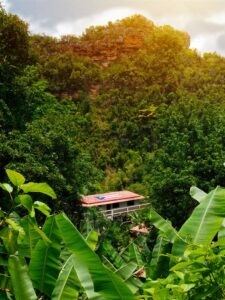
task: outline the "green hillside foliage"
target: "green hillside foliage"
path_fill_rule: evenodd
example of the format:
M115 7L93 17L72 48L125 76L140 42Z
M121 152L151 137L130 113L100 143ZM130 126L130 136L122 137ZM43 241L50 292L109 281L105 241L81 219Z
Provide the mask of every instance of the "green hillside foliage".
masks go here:
M89 27L82 36L64 36L59 39L42 35L30 35L28 25L18 17L0 8L0 169L7 171L0 174L0 298L8 300L89 299L151 299L155 300L180 299L225 299L224 266L224 246L225 191L222 187L225 181L225 58L214 53L199 54L196 50L189 48L190 38L188 34L167 26L157 26L151 21L138 15L103 26ZM125 189L146 195L151 206L130 215L121 216L113 221L100 214L97 208L86 210L80 207L80 197L84 195ZM147 226L149 234L136 236L129 233L134 225Z
M189 48L190 38L187 33L176 30L169 26L157 26L151 21L138 15L104 26L90 27L81 37L65 36L58 39L43 35L29 35L26 23L15 16L1 9L1 48L0 123L0 168L8 167L23 171L29 180L47 181L53 186L62 200L62 204L72 213L79 202L79 195L91 193L124 189L129 189L150 197L151 203L163 216L172 220L178 228L189 215L196 204L187 196L190 185L197 184L208 192L213 186L223 184L225 177L223 169L224 153L225 58L213 53L200 54L195 50Z

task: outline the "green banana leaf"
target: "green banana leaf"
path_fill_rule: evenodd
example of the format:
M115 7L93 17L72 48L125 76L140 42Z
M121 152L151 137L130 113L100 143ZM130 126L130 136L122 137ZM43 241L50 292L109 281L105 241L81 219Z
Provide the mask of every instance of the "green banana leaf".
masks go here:
M66 246L72 253L74 258L73 261L75 270L78 278L87 295L88 299L115 300L133 300L135 299L133 295L127 286L122 281L119 277L104 267L99 258L89 247L84 239L71 222L65 214L60 214L56 216L56 220L64 242Z
M191 197L200 203L207 195L207 193L206 193L197 187L196 186L192 186L190 189L190 193Z
M0 291L0 299L3 300L10 300L9 296L10 297L11 296L6 295L9 293L7 291L1 290Z
M216 244L220 246L220 249L225 249L225 221L224 219L221 227L218 232L218 240Z
M113 272L116 272L117 270L115 266L103 255L101 256L101 260L106 267Z
M114 273L118 275L119 275L129 288L134 294L135 294L140 287L141 287L142 283L139 278L136 278L135 276L135 272L137 269L137 264L131 261L126 265L121 268Z
M45 243L46 245L50 245L52 243L51 241L44 232L44 231L41 230L35 222L36 221L32 222L33 227L34 229L39 235Z
M68 300L77 299L78 297L79 291L81 290L81 286L76 275L76 273L74 269L73 261L74 259L73 255L71 255L63 266L59 274L51 299L54 300Z
M104 265L113 272L120 276L124 281L131 291L132 291L134 295L141 286L142 286L142 282L139 280L140 279L133 276L135 275L134 272L135 270L130 269L132 268L135 267L128 264L120 268L122 269L117 270L113 264L104 256L101 256L101 259ZM132 275L131 273L132 271ZM137 268L137 265L136 266Z
M115 274L119 275L124 281L128 280L129 278L133 276L134 273L137 269L137 264L132 261L130 262L126 265L122 267L115 272Z
M123 258L123 256L119 254L116 250L111 244L110 242L106 241L101 244L100 249L98 249L98 254L100 254L100 256L105 256L113 265L116 269L118 269L125 265L126 265L126 263Z
M198 188L194 186L190 188L190 194L192 197L192 198L196 200L200 203L207 195L205 192ZM218 241L220 245L224 244L225 247L225 220L224 220L222 225L218 233Z
M149 275L152 279L156 279L163 276L163 277L167 275L169 271L169 258L162 255L165 254L170 253L171 249L171 248L168 241L166 241L163 237L159 235L157 238L156 243L153 249L152 253L152 257L149 268Z
M133 276L131 277L130 278L125 281L127 282L125 282L128 287L132 292L133 294L137 294L135 293L142 287L143 283L139 278Z
M30 278L28 274L28 271L25 259L21 257L15 256L11 256L9 257L8 266L9 272L11 276L11 280L14 293L15 297L16 300L37 300L37 296L36 295Z
M60 233L56 224L55 217L51 215L46 221L43 227L43 231L52 242L51 244L46 244L45 241L41 240L37 243L34 250L30 261L29 270L31 278L34 283L34 287L43 292L50 297L55 286L56 280L57 280L60 268L60 262L59 260L61 248L60 241L61 243L61 238Z
M135 252L138 251L139 253L138 257L136 257L135 262L137 264L138 264L140 268L142 266L149 262L149 257L150 259L151 252L148 246L147 245L147 237L143 235L139 235L136 239L129 244L126 248L122 249L120 253L119 254L124 260L127 263L134 259L132 248L132 247L136 248ZM132 246L133 243L136 246ZM138 261L139 259L139 263Z
M144 266L145 263L143 262L141 253L140 252L137 245L134 243L132 243L129 247L128 252L129 250L129 260L134 262L139 268Z
M162 217L155 211L152 208L149 215L149 218L151 222L152 222L154 226L162 232L168 240L172 243L176 240L175 239L179 238L178 234L176 230L171 224L170 222L166 220Z
M90 231L86 239L87 243L92 250L94 251L96 249L98 241L98 232L94 230Z
M6 297L7 293L6 295L7 290L8 292L10 291L12 287L10 275L8 273L8 272L4 274L2 273L0 273L0 291L5 292L1 294L4 294ZM8 268L8 260L7 258L6 265L4 262L4 268L5 266L4 270L5 269ZM2 299L1 296L3 297L4 296L0 294L0 299ZM3 270L3 268L1 268L2 270Z
M218 241L224 240L224 247L225 245L225 229L224 220L223 223L218 233Z
M192 214L187 221L183 225L178 233L183 240L178 238L175 241L172 250L172 254L176 256L182 256L185 250L186 246L184 239L188 240L189 243L193 244L202 245L206 246L210 244L214 237L222 226L225 216L225 189L218 187L210 192L201 202L194 210Z

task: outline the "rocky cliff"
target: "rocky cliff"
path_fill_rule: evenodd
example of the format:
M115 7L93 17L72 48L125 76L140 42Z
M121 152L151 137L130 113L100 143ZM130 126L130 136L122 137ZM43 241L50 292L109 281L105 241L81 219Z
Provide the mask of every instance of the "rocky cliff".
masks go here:
M118 37L118 39L114 40L109 40L105 39L97 40L90 41L86 40L74 42L69 44L61 42L62 48L65 52L69 50L80 56L89 57L95 62L100 64L103 66L107 67L110 62L114 61L124 54L128 55L140 49L143 45L143 37L140 35L136 35L129 34L122 36Z
M128 55L133 53L143 47L145 36L151 32L154 28L154 24L152 22L141 16L132 16L134 17L127 18L121 21L114 23L110 23L106 26L101 26L91 27L87 29L85 33L78 39L61 39L60 44L64 51L71 51L80 56L89 57L95 62L100 64L106 66L117 59L122 55Z

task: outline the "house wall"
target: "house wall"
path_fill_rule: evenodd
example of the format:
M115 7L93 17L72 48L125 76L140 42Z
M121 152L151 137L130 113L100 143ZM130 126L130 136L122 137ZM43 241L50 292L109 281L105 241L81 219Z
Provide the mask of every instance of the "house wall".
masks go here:
M128 202L123 202L119 203L119 207L118 208L130 207L132 207L128 205L129 200ZM99 206L100 209L103 210L107 210L107 205L103 205ZM134 200L134 205L138 205L140 204L140 200ZM113 204L110 205L111 209L113 209Z

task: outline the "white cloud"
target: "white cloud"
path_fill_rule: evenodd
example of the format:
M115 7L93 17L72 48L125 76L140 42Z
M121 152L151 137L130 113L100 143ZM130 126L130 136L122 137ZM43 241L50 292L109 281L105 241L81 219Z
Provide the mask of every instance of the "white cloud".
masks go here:
M213 34L197 35L196 37L192 38L190 47L192 48L196 48L200 53L205 53L207 48L207 52L216 52L222 54L223 54L224 50L219 48L217 41L220 35L219 33L217 34Z
M8 0L1 0L1 3L3 7L4 8L8 11L10 9L11 5Z
M144 11L140 10L138 11L134 9L123 7L125 8L117 8L106 10L99 14L95 14L88 17L83 18L79 18L79 19L73 22L71 21L60 22L60 23L56 25L56 31L54 35L57 36L68 34L81 35L84 31L87 28L91 26L104 25L105 25L110 21L115 21L138 13L141 14L145 14Z
M32 22L28 19L26 19L26 21L29 25L30 23L29 30L32 34L41 34L53 36L55 35L55 31L48 27L46 23L47 23L47 20L45 19L38 21Z
M43 19L36 21L38 20L33 20L29 17L22 17L23 20L29 24L29 32L32 34L39 34L50 35L54 36L55 32L55 31L50 28L49 28L48 24L47 19Z
M225 25L225 12L219 12L216 14L214 14L208 18L208 20L216 24L223 25Z
M225 0L104 0L10 0L3 0L6 6L10 5L9 7L11 11L18 14L28 21L31 25L31 32L40 33L57 36L68 34L80 35L88 27L94 25L105 25L109 21L113 21L126 17L130 15L139 13L154 21L158 25L163 25L168 24L176 28L187 32L191 35L192 45L199 48L200 51L218 51L225 56L225 44L223 40L225 32Z

